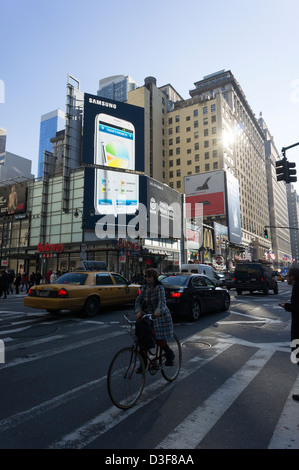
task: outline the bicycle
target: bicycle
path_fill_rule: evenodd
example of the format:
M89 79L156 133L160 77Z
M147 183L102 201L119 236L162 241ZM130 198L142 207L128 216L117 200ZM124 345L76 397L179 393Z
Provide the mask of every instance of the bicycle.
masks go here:
M108 370L107 381L108 393L113 404L120 409L128 409L132 407L137 403L141 396L145 385L146 371L137 340L135 336L135 326L136 320L131 320L128 315L124 315L125 323L130 335L134 338L134 342L131 346L125 347L118 351L112 360ZM157 343L154 348L146 352L148 363L147 371L152 375L160 371L165 380L172 382L177 378L181 367L182 355L182 351L180 342L177 336L173 333L173 339L167 342L169 346L175 354L173 365L169 366L164 365L166 361L165 352ZM152 318L151 314L145 314L144 317ZM138 372L136 370L141 367Z

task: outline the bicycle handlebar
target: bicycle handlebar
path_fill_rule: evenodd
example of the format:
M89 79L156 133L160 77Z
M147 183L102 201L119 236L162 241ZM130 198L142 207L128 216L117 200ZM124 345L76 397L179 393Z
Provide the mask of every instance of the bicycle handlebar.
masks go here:
M134 324L136 323L136 319L132 320L127 316L129 315L124 314L124 317L129 324ZM142 317L142 318L146 318L153 319L152 314L145 314Z

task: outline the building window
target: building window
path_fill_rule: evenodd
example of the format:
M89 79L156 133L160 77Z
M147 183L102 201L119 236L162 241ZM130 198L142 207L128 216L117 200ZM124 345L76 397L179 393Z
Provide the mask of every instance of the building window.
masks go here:
M191 149L187 149L187 154L190 154L191 153Z
M216 106L217 105L213 104L211 106L211 112L215 112L216 110Z
M173 160L170 160L169 163L169 167L173 167Z
M192 142L191 141L191 138L187 138L186 141L188 143Z
M169 184L170 188L173 188L174 185L173 182L170 182Z
M186 121L190 121L190 116L186 116Z
M176 144L179 144L180 142L180 137L176 137Z
M177 181L176 186L177 188L181 188L181 181Z
M179 155L180 153L180 147L177 147L176 150L176 155Z
M212 123L216 122L216 115L212 115L211 117L211 121Z
M168 130L168 135L172 135L173 134L173 130L174 129L170 128Z
M169 156L173 156L173 149L170 149L169 152Z
M171 139L173 138L169 139L169 145L173 145L173 139Z
M209 141L204 141L204 146L205 148L209 147Z
M195 166L195 173L200 173L200 166Z
M204 118L203 121L203 125L208 125L208 118Z
M207 135L208 137L209 131L208 129L204 129L204 134L205 138Z
M192 160L188 160L187 163L187 165L191 165L192 164Z
M203 114L207 114L208 112L208 108L207 107L203 107Z
M180 131L180 126L176 126L176 133L179 133Z
M194 150L199 150L199 144L197 141L194 146Z
M213 158L216 158L218 155L218 151L217 150L213 150Z
M180 116L178 115L176 116L175 117L175 121L178 122L180 121Z
M170 171L169 174L169 178L173 178L173 171Z
M180 158L179 158L177 159L176 160L176 165L180 165L181 161L180 163Z
M218 169L218 162L213 162L213 169Z
M195 154L195 162L199 161L199 154Z
M176 171L176 176L179 177L181 176L181 170L179 169L177 170Z
M186 130L186 132L190 132L191 131L191 127L187 127Z
M210 169L210 164L205 164L205 171L209 171Z
M200 138L199 137L199 133L200 132L196 131L194 133L194 139Z
M198 126L198 121L196 121L198 120L194 121L194 128L197 128Z
M193 113L194 117L198 116L198 109L195 109Z
M216 127L212 127L212 134L216 134L217 132L217 128Z
M168 120L168 124L172 124L172 118L169 118Z

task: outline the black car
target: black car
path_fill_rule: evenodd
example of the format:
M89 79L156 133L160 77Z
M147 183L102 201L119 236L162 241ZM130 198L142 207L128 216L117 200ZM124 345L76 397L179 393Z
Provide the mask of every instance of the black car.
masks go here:
M175 275L170 275L161 280L166 292L166 299L167 305L172 314L183 315L189 316L193 321L197 320L202 314L214 311L228 310L230 305L230 296L226 289L216 286L207 276L198 274L179 274Z
M241 295L243 291L249 291L251 294L255 291L262 291L265 295L269 295L269 290L273 290L274 294L278 294L278 285L277 280L273 271L267 264L251 262L244 262L236 265L234 276L234 286L236 289L238 295Z

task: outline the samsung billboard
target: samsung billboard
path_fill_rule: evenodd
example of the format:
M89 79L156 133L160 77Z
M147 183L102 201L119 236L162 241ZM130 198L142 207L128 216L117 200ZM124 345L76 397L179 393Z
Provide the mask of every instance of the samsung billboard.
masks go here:
M139 202L139 177L138 172L144 172L144 109L139 107L89 94L84 94L83 148L83 163L92 165L85 169L84 211L85 215L85 226L89 228L94 227L97 220L104 215L112 215L116 217L124 214L133 216L138 208ZM91 211L95 216L90 216Z

